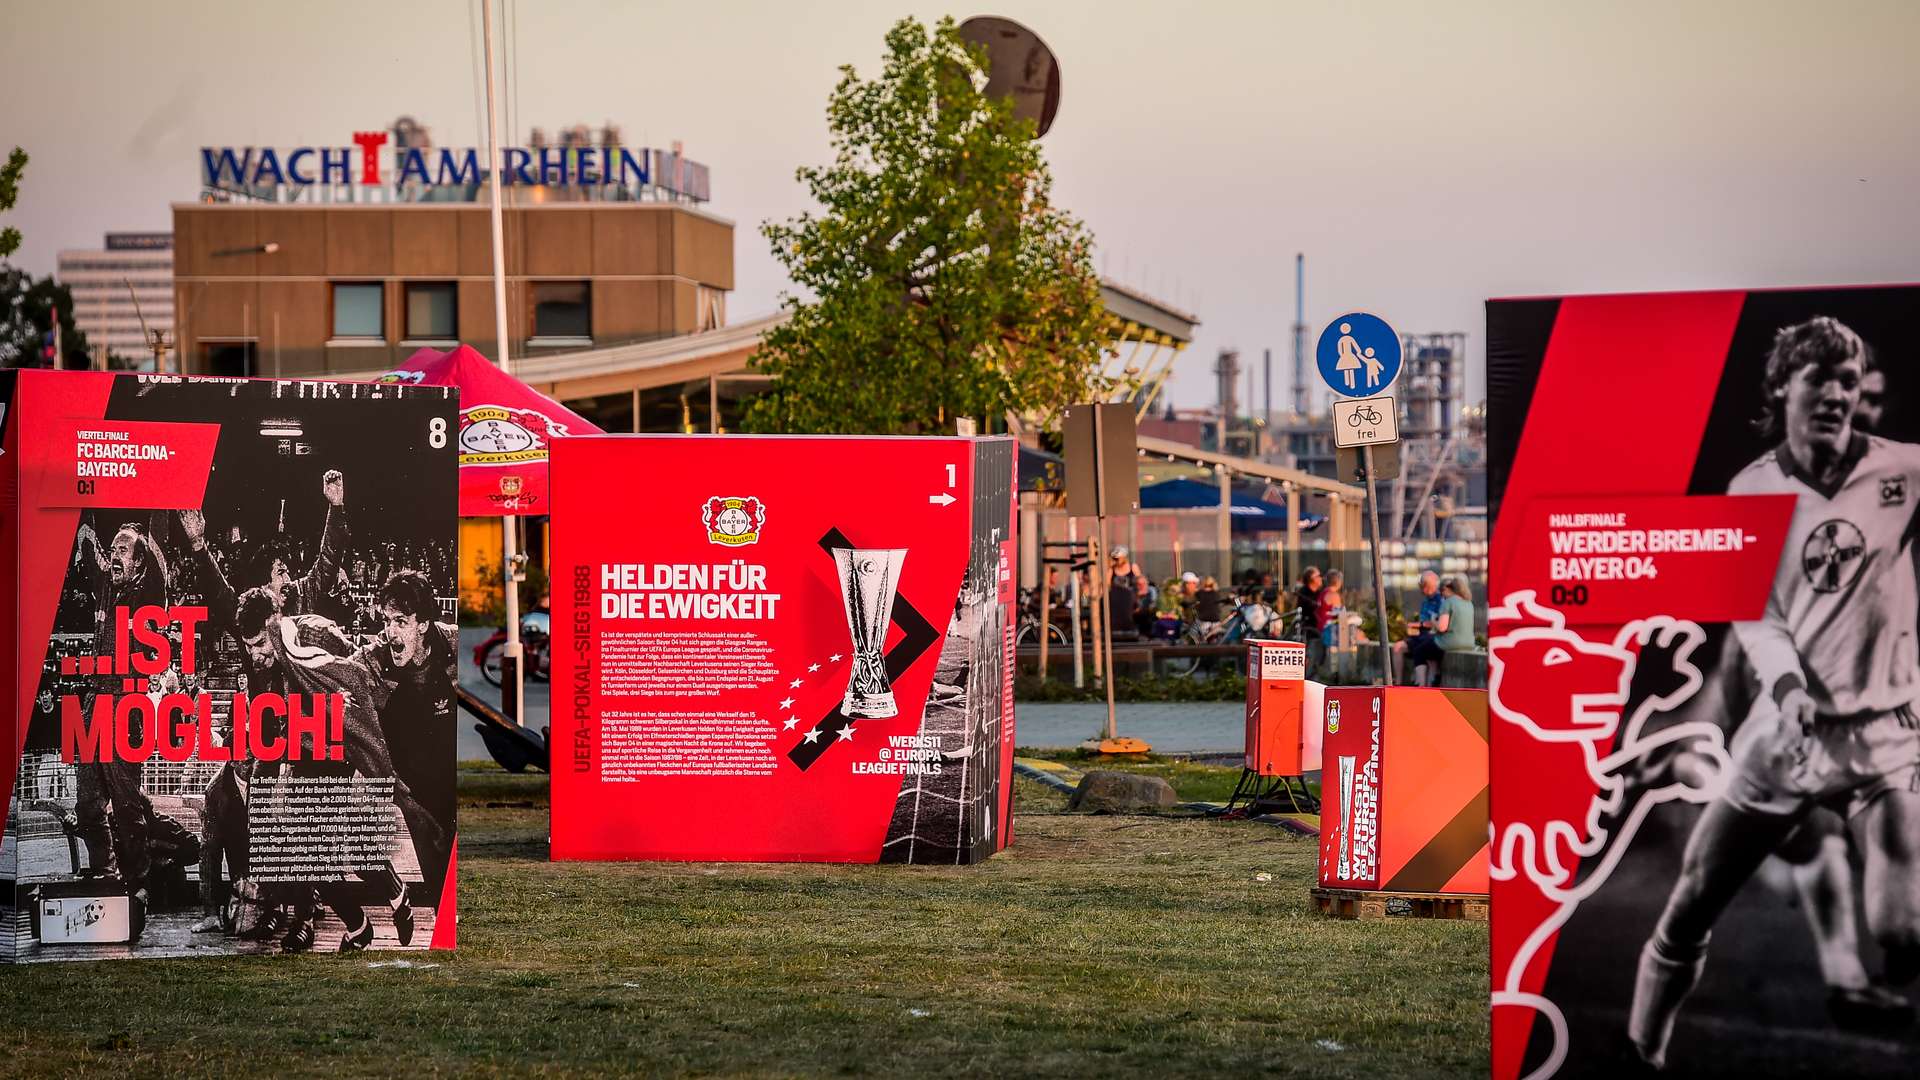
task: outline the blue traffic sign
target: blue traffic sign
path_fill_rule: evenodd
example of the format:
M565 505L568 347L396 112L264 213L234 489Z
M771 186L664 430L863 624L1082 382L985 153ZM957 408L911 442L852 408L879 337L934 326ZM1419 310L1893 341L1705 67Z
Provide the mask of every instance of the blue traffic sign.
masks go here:
M1352 312L1334 319L1320 335L1316 349L1316 362L1322 378L1336 395L1361 398L1384 394L1398 376L1403 361L1399 335L1381 318L1362 312Z

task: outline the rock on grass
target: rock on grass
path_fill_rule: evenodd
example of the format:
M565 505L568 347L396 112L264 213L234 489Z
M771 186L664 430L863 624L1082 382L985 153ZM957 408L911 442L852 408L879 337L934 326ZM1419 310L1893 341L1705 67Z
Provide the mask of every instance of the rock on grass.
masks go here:
M1123 813L1164 810L1173 807L1177 801L1173 787L1162 777L1111 770L1094 770L1085 774L1068 804L1069 811L1092 813Z

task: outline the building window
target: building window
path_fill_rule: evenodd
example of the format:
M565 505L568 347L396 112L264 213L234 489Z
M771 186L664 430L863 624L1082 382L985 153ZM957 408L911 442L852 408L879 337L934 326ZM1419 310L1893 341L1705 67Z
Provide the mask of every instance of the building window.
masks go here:
M335 283L332 288L333 317L332 322L332 338L337 339L367 339L384 340L383 287L380 283Z
M608 433L632 433L636 431L635 416L636 393L629 390L588 398L574 399L563 402L565 406Z
M450 282L436 283L410 283L405 285L406 317L405 337L409 340L430 341L452 341L457 339L457 316L456 285Z
M202 343L202 373L219 377L252 377L258 374L256 351L257 345L253 342Z
M713 389L710 377L703 377L682 383L645 389L640 394L639 431L643 433L707 433L713 430L711 411Z
M591 340L590 285L584 281L531 283L532 315L530 338L535 339Z

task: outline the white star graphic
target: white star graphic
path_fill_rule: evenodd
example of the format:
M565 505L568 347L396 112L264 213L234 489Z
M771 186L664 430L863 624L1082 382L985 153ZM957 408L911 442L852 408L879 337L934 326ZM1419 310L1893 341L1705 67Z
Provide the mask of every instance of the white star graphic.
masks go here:
M820 729L816 728L807 732L804 736L804 741L808 743L816 743L821 733Z
M783 709L791 709L795 699L790 696L779 702L779 707Z
M850 741L855 733L855 729L853 724L849 723L848 725L838 731L838 738L843 741Z
M785 722L783 726L783 730L792 730L799 722L799 717L789 717Z
M821 664L816 663L809 666L807 670L811 673L820 670Z
M797 678L790 682L790 688L799 688L802 684L802 680Z
M834 654L829 657L829 662L839 662L842 658L842 654Z

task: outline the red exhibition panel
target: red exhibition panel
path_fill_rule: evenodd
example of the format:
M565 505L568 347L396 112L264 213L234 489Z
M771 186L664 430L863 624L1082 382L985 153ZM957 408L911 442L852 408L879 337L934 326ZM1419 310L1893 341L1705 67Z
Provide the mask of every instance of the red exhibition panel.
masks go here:
M1007 439L696 436L608 436L557 440L554 452L554 605L556 622L552 850L555 859L630 859L969 862L1007 843L1012 759L1013 443Z
M1626 1075L1653 1067L1684 1075L1912 1075L1911 1048L1857 1037L1862 1026L1911 1020L1911 1006L1842 985L1899 976L1913 920L1897 917L1920 886L1914 862L1873 841L1862 811L1912 813L1920 739L1907 719L1920 697L1912 539L1920 496L1920 417L1908 358L1920 348L1920 286L1864 287L1499 300L1488 303L1490 500L1495 511L1489 602L1494 1078ZM1821 887L1801 896L1785 874L1753 873L1763 859Z
M21 961L446 947L456 944L456 471L452 440L458 393L443 387L27 370L0 372L0 620L7 642L0 677L9 704L0 796L9 805L0 888L0 960Z

